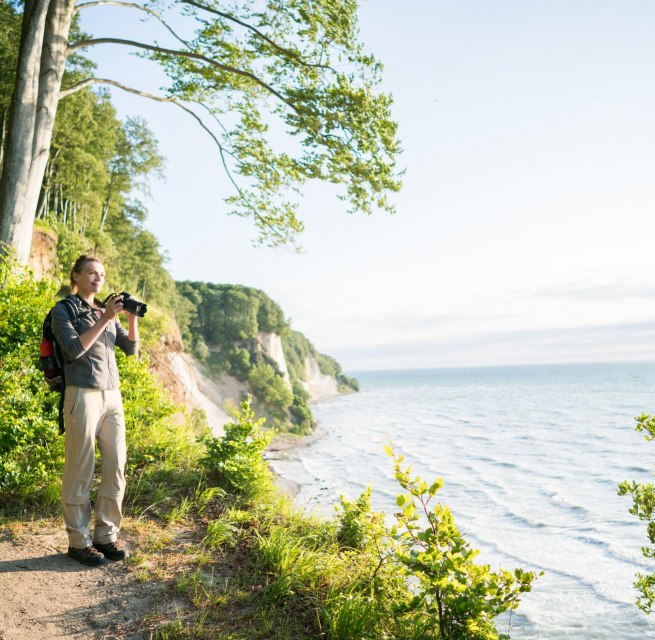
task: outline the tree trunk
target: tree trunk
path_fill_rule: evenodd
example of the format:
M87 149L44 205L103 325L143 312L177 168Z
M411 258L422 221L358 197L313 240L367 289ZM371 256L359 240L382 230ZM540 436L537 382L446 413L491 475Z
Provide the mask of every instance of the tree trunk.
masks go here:
M75 0L51 0L47 18L41 60L41 68L34 140L32 147L32 163L27 191L26 209L31 213L33 226L33 215L36 210L40 191L49 155L55 118L59 100L59 96L68 50L68 35L75 9Z
M2 127L0 139L0 176L2 172L3 161L4 157L4 150L7 132L7 118L8 114L5 109L2 116Z
M48 188L44 187L41 191L37 208L36 219L43 219L46 217L46 213L49 197L49 192Z
M59 190L57 185L55 185L53 189L53 205L52 209L56 218L60 217L59 216L59 202L58 198L59 194ZM66 222L65 217L63 221L65 225Z
M20 263L26 263L29 256L34 220L49 150L63 72L67 54L67 37L74 11L74 2L70 0L27 0L24 13L15 89L12 97L7 140L0 184L0 242L15 248Z
M29 225L29 221L25 220L24 204L31 163L31 151L34 132L38 93L38 82L44 32L49 0L27 0L25 4L15 86L10 109L9 126L2 173L0 177L0 241L15 248L18 252L21 262L25 262L25 251L23 245L24 227Z

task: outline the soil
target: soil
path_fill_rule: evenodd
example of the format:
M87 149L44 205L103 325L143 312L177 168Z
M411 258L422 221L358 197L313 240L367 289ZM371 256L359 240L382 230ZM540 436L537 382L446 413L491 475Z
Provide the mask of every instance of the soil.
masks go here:
M61 522L23 523L13 529L6 526L0 528L0 640L96 639L109 640L134 640L152 637L147 620L161 619L162 595L167 591L163 583L139 582L124 562L110 562L98 568L87 567L66 556L67 538Z

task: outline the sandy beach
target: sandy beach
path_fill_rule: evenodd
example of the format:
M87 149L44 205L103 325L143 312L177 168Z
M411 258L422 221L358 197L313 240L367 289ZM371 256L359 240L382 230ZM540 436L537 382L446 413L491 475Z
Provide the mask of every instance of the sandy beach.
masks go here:
M272 461L284 459L288 455L290 451L295 451L300 448L306 447L316 442L326 435L325 429L319 423L311 434L301 436L287 433L277 434L266 450L264 455L265 461ZM285 477L280 475L271 468L275 479L276 485L283 491L292 497L298 496L302 485L293 478Z

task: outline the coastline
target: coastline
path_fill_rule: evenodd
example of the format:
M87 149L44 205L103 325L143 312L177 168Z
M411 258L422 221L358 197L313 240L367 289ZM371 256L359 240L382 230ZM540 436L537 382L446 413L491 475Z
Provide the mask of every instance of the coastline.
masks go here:
M288 494L291 498L295 498L300 492L302 484L292 478L280 475L276 470L272 468L270 461L284 460L289 453L313 444L325 436L328 432L318 423L312 433L305 435L296 435L288 433L277 434L265 451L264 457L274 477L274 481L277 487L282 491Z

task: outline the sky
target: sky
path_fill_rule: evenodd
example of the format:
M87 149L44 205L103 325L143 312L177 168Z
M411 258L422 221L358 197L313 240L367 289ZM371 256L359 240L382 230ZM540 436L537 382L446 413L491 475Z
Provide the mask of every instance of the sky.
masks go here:
M370 0L360 3L361 39L384 65L383 89L394 96L393 111L403 148L399 163L405 170L403 191L394 197L397 214L351 215L330 186L311 183L304 191L300 212L306 228L300 239L304 252L251 247L256 232L248 220L227 216L223 198L231 194L213 143L191 118L173 106L155 103L112 89L112 96L121 117L140 115L147 119L166 158L166 180L153 182L147 225L169 256L168 267L174 278L246 285L263 289L319 350L338 358L346 371L383 369L655 359L655 84L653 80L655 5L651 0L450 0ZM98 75L155 91L166 81L156 68L115 46L102 45L87 51L99 63ZM142 40L156 32L132 10L105 6L82 11L82 27L95 36L133 37Z

